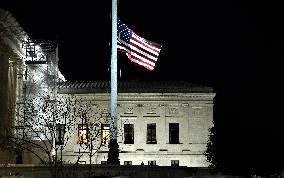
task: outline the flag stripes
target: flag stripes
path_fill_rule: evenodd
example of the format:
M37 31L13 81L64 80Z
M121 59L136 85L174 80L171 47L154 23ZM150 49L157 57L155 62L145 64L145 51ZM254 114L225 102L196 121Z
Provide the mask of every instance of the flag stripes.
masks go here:
M153 70L156 62L160 53L161 47L161 45L151 42L141 37L136 34L124 24L119 20L118 21L118 32L117 39L118 37L118 42L117 46L119 51L125 52L128 57L131 61L148 69L149 70Z

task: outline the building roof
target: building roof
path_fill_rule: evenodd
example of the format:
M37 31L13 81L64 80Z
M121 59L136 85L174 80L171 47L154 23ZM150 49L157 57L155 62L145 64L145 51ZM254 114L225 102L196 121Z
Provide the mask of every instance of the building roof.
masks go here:
M4 9L0 8L0 33L1 31L0 38L0 42L2 42L1 46L0 47L5 44L8 48L4 48L6 49L3 51L9 52L12 57L13 54L15 58L20 57L18 58L23 58L24 56L24 51L22 47L22 40L28 38L27 34L26 33L10 12Z
M118 92L121 93L213 93L213 88L211 87L198 85L183 81L157 81L153 82L145 81L118 81ZM110 93L110 87L111 89L110 81L67 81L58 83L58 93L75 93L79 94L92 93Z

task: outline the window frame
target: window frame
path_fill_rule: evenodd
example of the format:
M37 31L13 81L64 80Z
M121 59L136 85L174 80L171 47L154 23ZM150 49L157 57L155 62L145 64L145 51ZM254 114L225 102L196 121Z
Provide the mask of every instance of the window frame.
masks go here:
M124 124L124 144L134 144L134 124ZM126 128L128 132L127 133L127 134L131 136L131 139L129 140L126 138ZM133 127L130 127L131 126Z
M56 142L56 145L64 145L64 139L66 124L56 124L56 140L55 138Z
M78 134L77 143L79 144L81 144L86 143L84 144L88 143L89 139L88 138L88 124L78 124ZM80 136L80 131L86 131L86 138L82 140L80 139L81 135Z
M169 123L169 144L180 144L179 135L179 123Z
M179 166L179 160L171 160L171 166ZM177 163L177 164L176 165L176 163Z
M124 161L124 165L132 165L132 161Z
M157 129L156 124L157 123L147 123L147 128L146 139L146 143L149 144L157 144L156 127ZM150 134L149 133L150 130ZM150 137L148 136L150 135Z
M156 160L149 160L148 163L149 166L156 166ZM151 164L152 163L154 164Z
M101 124L101 144L104 145L105 145L109 144L110 140L110 135L111 133L110 128L110 124ZM105 139L104 135L104 131L108 131L108 138L107 136L106 134L107 139ZM108 129L105 129L105 127L108 127Z

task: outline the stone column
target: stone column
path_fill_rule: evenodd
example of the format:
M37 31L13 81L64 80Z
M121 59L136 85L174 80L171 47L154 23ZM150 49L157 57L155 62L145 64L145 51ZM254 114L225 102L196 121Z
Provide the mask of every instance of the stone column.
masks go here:
M13 163L13 155L7 150L6 145L5 136L10 133L6 131L7 127L7 126L9 122L8 117L8 81L9 61L9 57L7 53L1 47L1 41L0 43L0 163Z
M8 118L8 78L9 60L8 55L0 48L0 107L0 136L6 135L5 126L7 124Z

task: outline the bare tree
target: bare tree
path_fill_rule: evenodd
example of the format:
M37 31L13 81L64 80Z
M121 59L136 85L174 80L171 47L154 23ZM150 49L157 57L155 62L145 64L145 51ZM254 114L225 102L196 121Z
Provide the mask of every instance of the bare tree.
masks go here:
M24 103L21 103L17 106L16 117L14 128L5 128L8 130L14 130L14 133L8 135L4 138L5 142L9 147L8 148L15 150L17 156L16 163L22 163L22 155L28 152L38 159L38 163L46 165L51 172L52 177L57 177L58 171L58 166L62 164L62 159L58 159L58 150L62 151L67 144L69 139L68 135L75 124L75 120L70 117L73 111L71 106L75 104L71 99L59 97L52 101L48 95L41 94L25 99Z
M28 152L39 160L38 163L48 166L53 178L60 176L59 167L67 163L79 163L83 160L89 159L90 169L89 173L91 173L91 165L95 162L93 159L96 154L103 148L104 152L108 150L107 148L110 135L110 114L107 105L102 106L89 98L85 97L70 95L57 95L56 99L50 99L50 96L41 93L25 99L25 103L20 103L17 107L15 124L13 128L14 132L5 138L6 142L17 154L17 162L22 163L22 156ZM74 139L77 144L75 145L78 149L76 161L68 161L68 159L63 156L70 147L74 147Z
M92 170L92 164L96 163L93 157L97 156L99 151L106 151L107 146L110 139L110 113L105 104L105 106L98 103L90 98L83 96L76 96L68 95L65 97L70 99L73 103L70 107L71 117L75 119L74 125L70 128L70 132L68 134L70 138L75 138L77 143L74 147L74 142L68 142L69 146L73 148L76 147L77 151L75 151L77 155L76 159L75 164L81 164L81 163L85 164L89 163L89 169L87 177L90 177Z
M108 144L110 133L109 127L110 115L109 111L104 108L96 107L97 105L92 102L94 101L81 99L77 100L76 108L77 106L77 112L74 113L76 118L80 118L80 121L78 121L78 139L77 143L80 145L79 149L80 151L77 158L77 164L84 155L88 155L89 159L89 164L92 164L92 158L100 149L104 145Z

